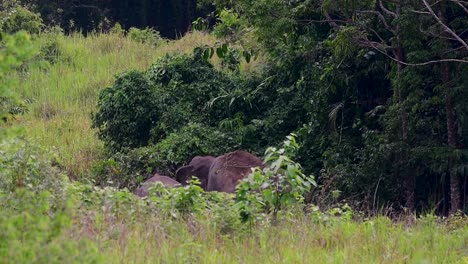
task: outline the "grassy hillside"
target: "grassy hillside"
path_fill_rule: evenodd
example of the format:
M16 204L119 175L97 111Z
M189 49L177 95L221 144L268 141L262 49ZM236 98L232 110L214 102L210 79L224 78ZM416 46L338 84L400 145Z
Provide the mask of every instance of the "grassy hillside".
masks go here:
M18 72L13 77L20 83L18 93L30 103L28 114L17 116L16 125L24 127L26 136L45 147L54 149L59 162L65 169L65 175L50 164L50 157L41 152L14 142L6 152L0 151L0 161L8 167L0 169L0 231L0 263L205 263L468 263L468 226L465 218L459 216L446 219L429 216L416 219L411 215L401 221L392 221L387 217L366 218L350 209L347 205L321 211L315 206L298 203L286 206L273 218L265 211L252 209L250 222L241 222L240 201L215 193L205 193L197 185L163 191L163 197L153 194L144 201L128 191L97 187L67 180L67 176L72 179L85 179L93 162L105 156L103 147L90 126L90 117L95 107L99 90L111 85L115 75L130 69L145 69L158 58L168 53L189 53L196 46L215 43L216 39L204 33L191 33L179 40L162 44L156 47L135 42L116 34L83 36L79 35L61 36L41 35L37 41L44 46L53 41L61 53L51 65ZM243 71L251 71L255 64L243 65ZM246 200L255 204L257 200Z
M31 100L30 113L19 117L18 124L24 126L27 131L26 135L33 138L39 143L44 146L56 148L60 163L64 166L72 179L78 179L83 177L85 171L89 169L90 165L100 154L102 150L102 146L91 129L90 116L95 107L99 90L105 88L113 83L115 75L131 69L146 69L158 58L169 53L191 53L195 47L205 44L214 44L216 40L212 36L198 32L187 35L178 40L164 43L157 47L136 42L116 34L102 34L85 37L77 33L71 36L56 36L42 35L38 41L45 45L52 38L56 41L60 54L56 63L45 69L35 67L24 76L20 75L20 93L22 97Z

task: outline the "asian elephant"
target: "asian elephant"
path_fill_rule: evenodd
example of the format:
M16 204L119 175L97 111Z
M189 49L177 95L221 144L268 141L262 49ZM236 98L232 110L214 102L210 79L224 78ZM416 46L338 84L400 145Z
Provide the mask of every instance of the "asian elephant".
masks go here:
M191 179L191 176L195 176L199 179L201 183L201 187L206 190L210 168L214 161L216 157L208 156L195 156L188 165L180 168L176 172L176 179L183 185L187 185L189 180Z
M240 180L248 176L251 172L251 168L258 167L264 168L262 160L247 152L239 150L225 154L216 158L211 166L206 190L209 191L217 191L221 192L234 193L237 185Z
M148 191L152 184L156 182L160 182L165 186L169 188L172 188L181 186L181 184L170 177L157 174L155 174L155 175L144 182L141 187L136 190L135 194L140 197L144 197L148 196L149 192Z

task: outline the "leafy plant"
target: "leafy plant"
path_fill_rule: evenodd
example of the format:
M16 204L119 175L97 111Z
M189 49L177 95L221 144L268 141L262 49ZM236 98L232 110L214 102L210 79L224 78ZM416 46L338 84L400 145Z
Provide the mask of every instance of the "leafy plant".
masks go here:
M170 161L161 158L160 152L153 146L143 147L115 153L106 159L98 161L94 163L91 170L92 176L92 181L97 185L102 187L109 186L117 188L127 188L130 190L135 190L141 182L148 178L153 174L157 172L164 175L170 175L173 171L173 169L167 165Z
M15 113L11 111L14 107L23 105L11 88L15 86L15 82L9 78L9 74L13 71L17 69L36 54L36 49L32 43L28 34L24 32L19 32L13 35L2 35L0 42L0 124L9 120L13 117ZM5 129L0 126L0 135L5 134Z
M0 195L0 227L2 231L0 234L0 262L12 262L21 263L34 262L47 263L74 262L95 262L101 260L99 252L93 243L89 243L86 239L81 240L71 239L64 239L64 233L72 226L72 207L67 198L60 197L62 200L55 198L47 191L33 192L27 189L18 189L14 192L7 195Z
M205 193L201 187L199 179L194 177L187 186L179 188L165 189L165 187L160 184L154 185L149 189L149 201L156 204L158 208L159 206L164 212L168 213L174 217L184 216L201 213L205 211L208 205L205 197Z
M132 27L128 30L127 37L135 41L148 44L154 46L158 46L163 40L160 35L159 32L152 28L148 27L144 29L140 29L133 27ZM113 30L116 32L120 32L119 29L116 23L116 28Z
M119 75L112 87L102 90L99 96L98 105L98 110L93 116L93 127L98 128L99 132L99 138L104 141L109 148L118 150L124 147L138 147L146 145L150 137L150 130L158 118L157 111L158 107L155 97L154 90L144 73L136 71L132 71Z
M239 32L242 28L243 24L241 19L238 14L237 14L232 10L224 8L219 13L217 17L218 21L216 25L213 30L213 34L218 37L221 38L228 38L239 33Z
M15 191L18 188L25 188L37 192L46 190L55 194L60 195L63 189L63 184L66 177L57 166L53 166L52 162L53 156L50 152L45 151L39 147L23 139L16 138L5 140L0 142L0 192L7 193Z
M113 86L101 91L98 103L98 109L93 118L93 127L97 127L99 136L110 149L117 150L145 146L149 144L157 144L168 137L168 142L175 144L177 140L177 133L187 134L190 129L195 131L201 129L194 127L190 128L190 123L196 123L210 131L217 127L220 121L236 113L233 109L226 109L223 105L217 104L208 105L211 100L221 94L233 90L241 90L252 83L247 79L228 75L215 69L211 64L196 54L192 56L168 56L155 63L144 73L134 71L118 76ZM218 132L215 138L223 137ZM215 135L214 131L209 133Z
M13 34L20 31L25 31L31 34L38 34L45 26L39 14L30 11L22 6L16 5L17 6L7 8L6 10L0 10L0 31L9 34Z
M216 128L205 126L198 123L190 123L176 132L170 134L154 146L153 150L159 154L162 161L170 162L168 169L169 168L174 167L176 168L181 165L190 161L193 156L200 155L208 155L217 156L239 148L239 142L236 142L232 135L236 132L229 133L225 133Z
M279 149L271 147L266 150L265 163L268 165L263 169L256 169L244 180L238 185L236 193L236 198L241 207L241 215L244 221L252 220L257 212L264 212L273 215L273 219L276 219L279 212L287 207L304 201L304 194L309 191L313 186L317 186L313 176L306 177L301 170L301 166L295 162L290 158L299 147L295 139L295 135L291 133L283 143L283 148Z

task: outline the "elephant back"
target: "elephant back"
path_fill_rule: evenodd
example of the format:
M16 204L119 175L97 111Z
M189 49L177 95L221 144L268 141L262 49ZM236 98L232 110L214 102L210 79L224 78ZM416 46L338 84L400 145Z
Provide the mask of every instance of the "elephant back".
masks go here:
M237 185L240 180L248 176L251 172L251 168L256 167L264 167L262 160L252 154L245 151L239 150L225 154L216 158L211 167L208 179L207 191L216 191L234 193Z
M136 190L135 194L140 197L145 197L149 195L149 191L148 191L151 186L152 185L157 182L161 182L165 187L172 188L181 186L181 184L170 177L157 174L154 175L154 176L144 182L141 187Z

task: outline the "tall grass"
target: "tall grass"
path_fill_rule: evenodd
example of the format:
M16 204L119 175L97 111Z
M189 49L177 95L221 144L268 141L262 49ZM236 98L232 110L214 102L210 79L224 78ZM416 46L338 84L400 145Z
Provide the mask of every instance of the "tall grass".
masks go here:
M468 255L468 227L452 231L443 226L436 224L434 220L423 220L409 229L402 224L394 224L387 218L378 218L362 223L344 220L339 220L326 223L319 223L308 217L300 217L293 221L282 221L274 226L254 228L248 233L221 234L207 219L201 222L192 221L170 220L152 216L148 221L135 224L114 223L101 229L98 234L90 234L85 237L98 244L104 259L111 260L116 263L466 263Z
M72 179L79 179L85 176L93 161L99 158L102 152L102 145L91 128L91 113L95 108L98 92L102 89L112 84L115 75L131 69L145 69L162 56L169 53L189 53L197 46L206 44L213 45L216 40L210 35L198 32L188 34L179 40L164 43L157 47L136 42L117 34L96 34L85 37L80 34L74 34L70 36L54 36L58 44L58 48L61 53L56 63L52 64L48 67L34 67L25 75L20 73L17 77L20 81L19 93L25 98L32 101L30 113L19 118L18 123L26 128L27 135L45 146L56 148L59 163L64 166ZM38 37L37 43L45 43L52 37L47 34Z

